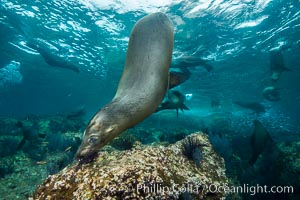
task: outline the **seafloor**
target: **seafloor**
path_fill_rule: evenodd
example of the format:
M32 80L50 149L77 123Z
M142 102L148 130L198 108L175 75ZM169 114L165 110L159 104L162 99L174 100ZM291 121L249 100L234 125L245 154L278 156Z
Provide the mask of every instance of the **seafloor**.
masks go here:
M202 127L202 131L207 133L200 133L200 146L190 152L190 156L183 154L182 144L187 136L193 133L197 129L201 131L201 127L189 122L191 126L187 128L168 129L149 128L145 125L136 127L125 132L100 151L100 155L94 164L81 165L79 169L74 159L74 155L81 141L81 135L86 123L78 114L59 114L54 116L32 116L22 119L0 117L0 161L0 187L1 199L26 199L30 198L41 199L58 196L62 193L68 192L68 198L82 197L91 195L91 199L104 198L109 197L109 193L105 193L104 184L110 184L117 189L120 180L115 181L114 178L126 177L123 174L133 173L135 177L140 177L139 181L159 180L161 184L167 186L173 183L179 183L183 181L206 184L213 182L228 183L236 186L246 182L250 184L258 183L263 184L292 185L295 189L295 194L299 188L300 160L299 152L300 142L284 142L276 144L277 155L270 156L269 152L262 153L251 170L247 167L248 159L245 155L249 153L243 142L236 143L236 138L232 137L228 130L220 135ZM200 198L207 199L221 199L225 194L205 194ZM117 198L133 195L137 193L115 193L111 195ZM248 199L242 194L228 194L229 198L242 199ZM123 182L135 185L139 183L128 176ZM284 195L282 199L297 199L297 194ZM71 182L62 182L65 177L75 177ZM90 187L86 183L96 188L98 192L91 193ZM117 174L111 177L102 177L107 174ZM164 197L176 199L177 195ZM97 174L98 179L88 178ZM21 141L25 136L25 143L21 145ZM149 194L142 194L145 199ZM145 170L150 166L150 171ZM223 161L222 156L225 160L225 166ZM239 151L234 149L245 149ZM102 175L98 170L103 171Z

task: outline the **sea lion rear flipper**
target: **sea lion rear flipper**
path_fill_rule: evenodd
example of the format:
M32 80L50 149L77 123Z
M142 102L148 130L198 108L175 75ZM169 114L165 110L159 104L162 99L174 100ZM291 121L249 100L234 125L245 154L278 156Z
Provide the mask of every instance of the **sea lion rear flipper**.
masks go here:
M259 155L260 154L254 153L253 154L249 162L249 165L252 166L256 161Z
M164 109L161 105L155 110L155 113L160 111Z
M161 111L160 107L159 107L153 112L155 113Z
M22 128L23 127L23 123L20 121L19 120L16 124L16 125L18 128Z
M25 137L23 137L23 139L21 141L18 145L17 150L18 150L23 147L26 141Z
M182 104L181 109L186 110L191 110L184 104Z
M170 71L169 76L169 82L168 89L170 89L175 87L183 83L189 79L189 74L183 73L185 72Z
M207 70L207 72L211 72L213 70L213 66L206 63L206 64L201 65Z
M77 73L80 73L80 71L78 67L75 67L71 69L73 71Z

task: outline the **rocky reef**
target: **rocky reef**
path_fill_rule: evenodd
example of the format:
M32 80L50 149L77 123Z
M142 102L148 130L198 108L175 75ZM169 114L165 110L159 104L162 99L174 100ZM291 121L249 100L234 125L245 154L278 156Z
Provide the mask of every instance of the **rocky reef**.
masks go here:
M289 185L293 186L294 190L294 194L289 195L292 197L289 199L300 199L300 175L299 177L300 171L300 153L299 155L300 149L300 142L298 141L288 143L279 145L279 148L282 153L282 158L280 161L281 171L277 175L279 180L278 181L280 184L284 183L284 185Z
M35 189L37 185L41 183L47 176L58 172L73 161L74 155L81 141L81 134L80 130L86 126L81 113L75 112L70 113L60 114L49 116L28 116L24 118L0 117L0 195L0 199L27 199Z
M208 187L210 184L214 186L227 184L228 180L225 174L225 167L224 160L216 154L209 142L207 135L200 133L195 133L176 143L166 147L160 145L144 146L137 142L132 150L123 151L101 152L94 162L80 165L76 164L67 167L57 174L49 176L36 190L33 199L182 199L221 199L226 196L223 191L211 192Z

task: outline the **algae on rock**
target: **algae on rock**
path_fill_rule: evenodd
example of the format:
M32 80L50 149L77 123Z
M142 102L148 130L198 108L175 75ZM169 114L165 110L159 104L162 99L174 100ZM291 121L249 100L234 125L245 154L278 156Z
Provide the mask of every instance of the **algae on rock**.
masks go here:
M224 192L213 193L207 190L209 185L224 185L229 182L225 174L225 169L224 160L219 156L215 152L210 144L207 136L201 133L197 133L189 136L185 139L167 147L159 146L137 146L131 150L125 151L105 152L101 152L94 162L87 164L83 164L79 166L75 164L66 168L59 173L48 177L36 190L34 194L34 199L151 199L177 199L181 197L192 199L221 199L226 196ZM201 157L201 161L196 165L192 159L187 158L184 154L184 144L189 140L194 140L198 144L202 144L196 147L200 149Z

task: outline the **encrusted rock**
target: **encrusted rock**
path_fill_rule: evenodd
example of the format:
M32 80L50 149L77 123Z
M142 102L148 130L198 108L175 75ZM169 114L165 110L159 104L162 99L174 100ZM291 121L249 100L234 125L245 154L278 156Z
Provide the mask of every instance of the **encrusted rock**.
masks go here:
M157 146L140 146L131 150L119 152L102 152L93 163L85 164L78 166L75 164L66 168L58 174L50 176L35 190L34 199L177 199L181 197L189 199L221 199L226 195L221 191L209 191L209 186L213 184L214 186L227 184L228 180L225 174L224 160L215 153L206 135L199 133L191 135L187 138L167 147ZM189 151L197 153L197 164L193 161L194 154L189 159L186 155L186 142L193 140L191 148L200 148L196 151Z

